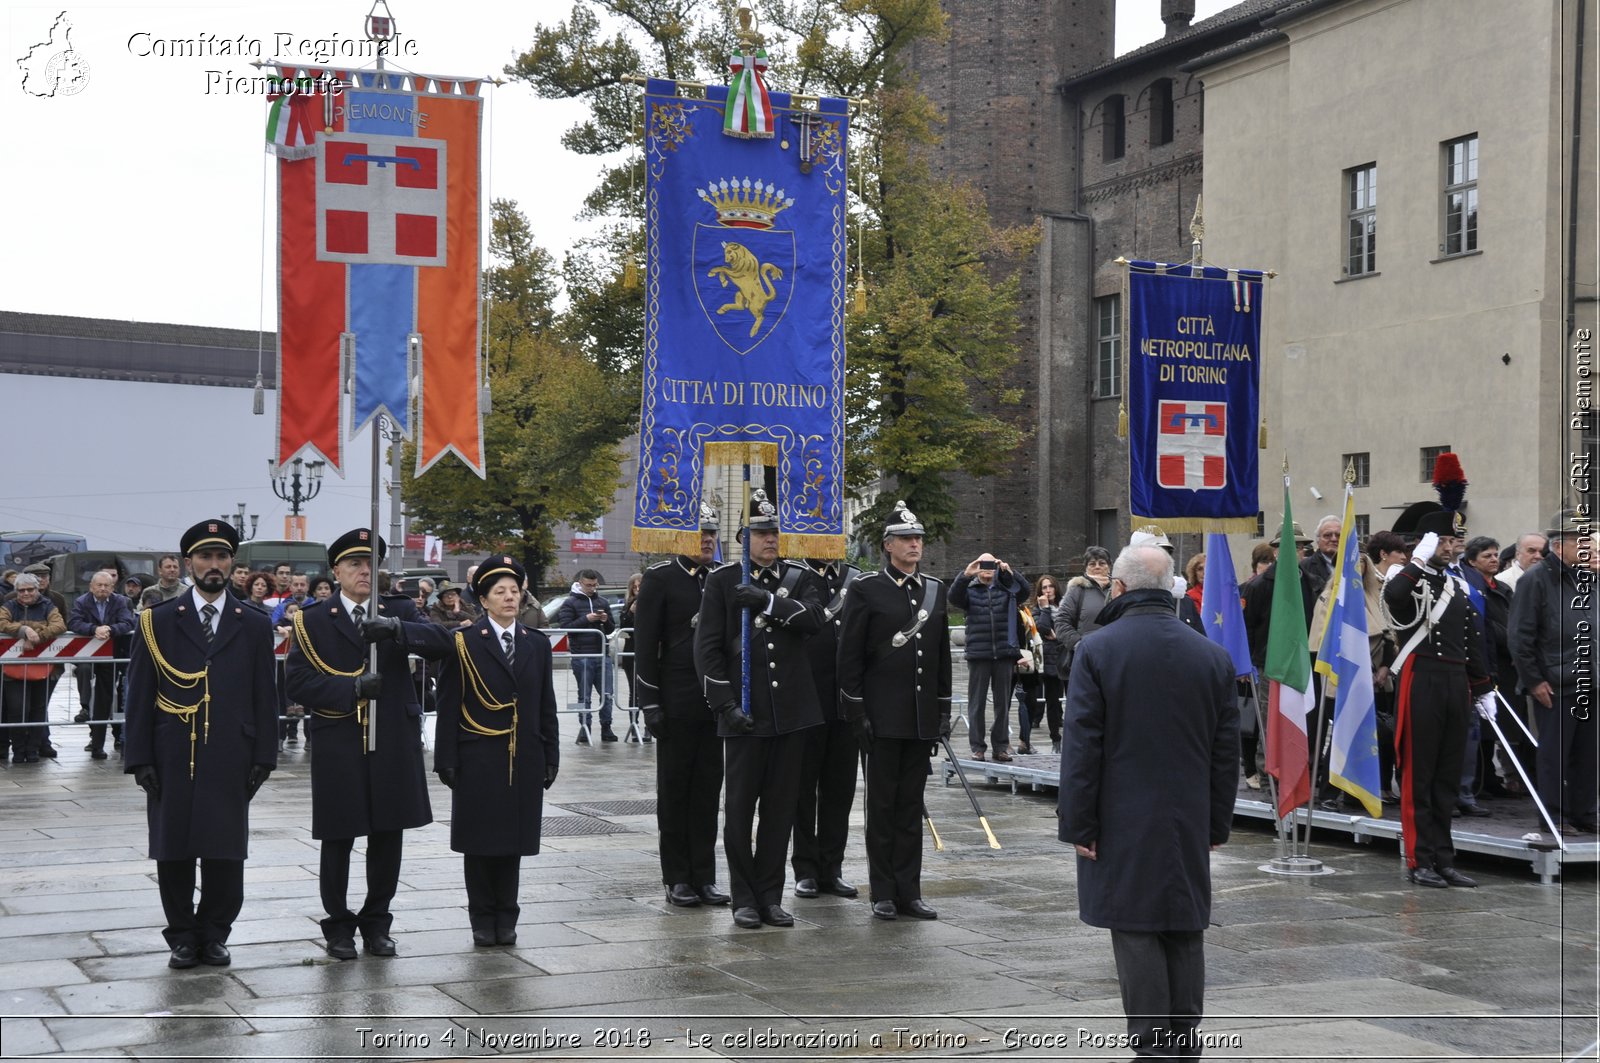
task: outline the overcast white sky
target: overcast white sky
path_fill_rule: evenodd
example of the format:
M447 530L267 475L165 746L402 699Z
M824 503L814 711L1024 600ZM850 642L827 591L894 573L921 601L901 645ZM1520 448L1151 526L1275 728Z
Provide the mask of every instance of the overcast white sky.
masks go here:
M24 3L6 5L0 66L0 119L11 143L1 170L0 308L17 311L243 328L275 328L272 188L264 146L265 97L225 92L208 70L245 78L255 74L248 55L157 56L153 42L202 38L259 41L264 58L277 57L280 33L294 42L359 38L370 1L311 3L222 0L190 4L75 3L65 6L73 48L87 65L89 81L79 94L42 99L23 93L16 60L46 38L65 5ZM227 497L191 517L193 494L161 494L161 474L138 496L145 526L137 530L97 501L128 491L127 469L170 469L181 429L134 416L140 410L180 408L187 396L156 385L101 385L112 390L95 397L127 412L128 434L108 453L105 438L58 437L50 459L0 474L0 525L72 529L108 545L169 544L183 526L244 499L263 516L263 536L278 534L284 509L271 494L264 474L275 418L248 418L249 392L227 397L228 441L239 446L217 486ZM508 83L488 95L484 173L487 196L516 198L530 218L536 239L559 257L586 229L575 217L594 182L593 161L564 152L557 138L584 113L582 103L540 100L525 86ZM495 76L530 40L534 24L565 18L568 0L394 0L390 7L403 37L415 40L416 52L396 64L422 74ZM76 407L91 395L85 383L0 375L7 410ZM366 488L356 460L351 480L332 486L313 508L313 539L361 522ZM1117 51L1125 51L1162 35L1158 0L1123 0L1118 4ZM1197 20L1229 6L1222 0L1198 0Z

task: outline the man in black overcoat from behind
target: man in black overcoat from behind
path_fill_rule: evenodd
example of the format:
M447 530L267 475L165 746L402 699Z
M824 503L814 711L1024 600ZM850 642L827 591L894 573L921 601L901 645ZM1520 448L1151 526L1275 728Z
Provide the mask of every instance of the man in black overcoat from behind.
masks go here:
M1099 615L1103 626L1078 644L1069 681L1059 792L1059 838L1075 847L1080 917L1086 924L1109 928L1132 1048L1137 1056L1196 1057L1205 983L1203 940L1211 909L1210 852L1228 839L1238 778L1238 719L1232 665L1226 651L1186 626L1172 610L1172 558L1158 547L1125 548L1112 567L1111 601Z
M421 740L422 709L409 668L408 653L438 661L452 644L449 631L419 616L413 601L403 595L374 596L371 531L359 527L340 536L329 546L329 563L339 591L327 599L307 606L295 615L293 640L285 669L288 699L307 707L307 732L312 741L312 837L321 840L320 893L327 915L322 921L328 954L342 960L355 958L354 937L359 930L369 955L394 956L389 905L398 886L403 830L431 823ZM366 837L367 894L360 912L352 912L346 904L350 859L356 837ZM377 671L369 670L368 643L379 642ZM377 561L381 561L387 548L380 538Z
M249 802L277 763L277 708L272 635L269 617L226 594L228 571L238 540L237 532L224 521L202 521L183 534L181 545L195 583L187 592L144 611L133 634L125 731L125 769L146 792L150 858L155 859L172 969L228 965L232 960L225 944L243 901L243 864L247 854ZM195 904L196 860L200 871L200 896Z

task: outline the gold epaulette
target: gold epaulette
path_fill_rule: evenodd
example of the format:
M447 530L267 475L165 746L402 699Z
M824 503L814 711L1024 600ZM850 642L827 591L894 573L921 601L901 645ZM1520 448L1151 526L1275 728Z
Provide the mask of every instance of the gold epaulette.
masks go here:
M489 737L509 736L508 747L508 786L513 783L518 723L518 708L515 693L509 702L496 701L491 697L487 684L471 658L463 631L458 630L455 635L458 659L463 677L462 718L461 729L473 734ZM512 715L510 726L506 728L487 727L475 720L468 708L468 689L472 697L483 710L490 712L510 710Z
M172 666L163 655L154 634L154 610L147 609L140 616L140 631L158 674L155 701L156 708L188 723L190 728L190 750L189 777L193 781L195 770L197 735L196 719L204 709L204 739L208 745L209 735L209 660L203 669L197 672L183 672ZM196 703L184 705L162 694L160 683L163 679L176 688L193 691L197 686L201 687L201 697Z

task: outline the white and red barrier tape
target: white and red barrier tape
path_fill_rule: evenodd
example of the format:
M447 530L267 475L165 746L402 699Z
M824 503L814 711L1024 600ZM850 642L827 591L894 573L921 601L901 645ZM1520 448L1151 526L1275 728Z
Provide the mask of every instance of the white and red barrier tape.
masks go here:
M30 647L20 638L0 637L0 660L31 659L45 659L59 661L85 660L97 658L110 658L114 656L111 640L75 635L64 635Z

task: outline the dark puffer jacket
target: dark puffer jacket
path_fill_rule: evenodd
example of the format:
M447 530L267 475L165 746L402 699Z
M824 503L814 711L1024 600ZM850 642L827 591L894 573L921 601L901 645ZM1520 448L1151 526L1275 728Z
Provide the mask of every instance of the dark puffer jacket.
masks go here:
M998 570L994 581L986 585L963 573L955 578L949 592L949 603L966 611L966 637L964 655L967 660L1014 660L1021 656L1019 602L1030 594L1030 584L1024 577L1005 570Z

